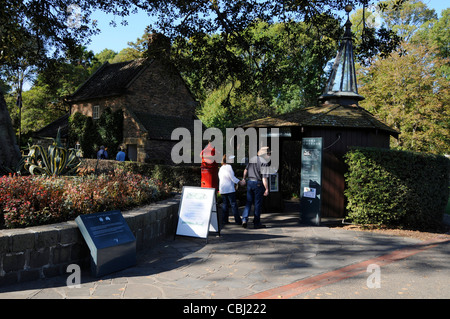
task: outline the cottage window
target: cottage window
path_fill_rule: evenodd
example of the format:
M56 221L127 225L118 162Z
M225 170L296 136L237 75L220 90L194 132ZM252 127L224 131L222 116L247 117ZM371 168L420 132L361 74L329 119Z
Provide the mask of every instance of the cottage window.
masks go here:
M93 119L98 119L100 118L100 114L99 105L95 105L94 107L93 105Z

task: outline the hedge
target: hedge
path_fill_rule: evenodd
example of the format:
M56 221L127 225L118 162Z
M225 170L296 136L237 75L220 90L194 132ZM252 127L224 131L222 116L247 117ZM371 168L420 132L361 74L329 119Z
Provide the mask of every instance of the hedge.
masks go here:
M79 173L88 175L93 173L102 174L108 174L118 168L128 172L138 174L159 180L172 189L172 191L179 192L183 186L201 186L201 168L199 163L198 166L191 166L183 165L175 166L159 164L143 163L131 161L120 162L112 160L83 159L79 169Z
M450 160L442 156L402 151L368 148L356 148L349 151L344 157L349 169L346 175L346 190L348 217L352 222L359 224L373 224L424 230L436 229L441 226L442 220L449 194Z

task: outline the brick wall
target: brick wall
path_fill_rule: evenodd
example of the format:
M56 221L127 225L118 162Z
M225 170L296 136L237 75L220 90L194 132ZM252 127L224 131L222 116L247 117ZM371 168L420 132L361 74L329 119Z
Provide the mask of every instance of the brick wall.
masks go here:
M171 157L171 153L173 146L177 143L176 141L154 140L147 140L145 147L145 151L148 156L146 162L158 164L163 164L172 165L174 164Z
M134 112L148 112L155 114L170 116L187 117L192 118L195 114L195 108L197 104L190 93L181 77L176 69L168 66L155 59L151 64L131 85L128 90L126 105Z
M74 220L66 222L22 229L0 230L0 286L13 283L22 282L66 274L67 266L71 264L77 264L82 268L90 267L90 255L89 250ZM136 239L136 247L138 251L152 247L159 241L168 236L174 236L178 212L179 198L174 198L122 213Z
M90 100L82 101L71 105L71 114L78 112L83 114L83 115L92 117L93 106L99 105L100 111L101 116L102 111L108 107L110 107L113 112L121 108L124 104L125 98L122 96L111 96L113 97L98 98Z

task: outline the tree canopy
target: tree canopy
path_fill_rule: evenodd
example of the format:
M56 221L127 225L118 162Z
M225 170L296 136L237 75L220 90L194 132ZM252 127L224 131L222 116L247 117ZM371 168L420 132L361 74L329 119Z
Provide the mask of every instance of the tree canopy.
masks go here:
M415 53L424 55L416 63L426 62L441 66L439 70L423 69L422 73L432 71L436 81L441 81L440 73L448 82L449 71L448 52L448 9L439 20L435 13L420 1L394 0L386 1L364 0L164 0L80 1L76 0L0 0L0 55L1 83L0 106L5 107L3 93L9 90L8 107L14 121L17 90L8 74L34 73L34 87L22 97L26 105L23 114L25 118L38 117L43 123L64 111L62 97L73 92L101 63L124 61L145 55L146 36L129 43L130 47L118 52L106 50L95 56L84 47L89 41L89 36L99 31L91 15L96 9L121 17L121 24L127 24L127 16L139 9L154 17L154 23L148 26L146 33L160 32L169 37L172 44L172 59L202 106L198 113L207 125L224 127L269 114L286 112L296 108L315 104L326 79L326 65L336 52L338 42L342 35L342 18L344 6L350 3L363 9L352 14L356 58L362 65L360 77L366 99L363 103L381 119L386 111L370 99L382 98L369 81L386 81L379 72L390 72L382 64L397 58L411 57ZM447 112L440 112L438 123L448 123ZM370 22L371 15L382 20L380 26ZM436 145L433 151L442 152L447 148ZM406 138L400 141L404 147L411 147ZM397 127L406 129L407 125L392 122ZM425 104L435 106L440 103L429 100ZM34 125L24 120L24 129ZM426 43L425 49L419 49L419 43ZM45 113L46 108L55 111ZM2 141L2 153L6 146ZM420 106L411 106L411 111ZM432 110L426 107L421 110Z
M391 23L400 23L400 25L391 25L395 29L409 30L400 47L385 58L376 57L370 66L360 68L358 75L359 93L366 97L359 104L401 133L398 139L391 143L394 148L439 154L450 154L450 87L449 74L450 58L448 50L448 35L450 31L449 21L450 9L444 10L440 19L426 8L421 1L413 1L411 6L406 7L405 12L392 14L403 19L390 19ZM418 12L427 13L421 16ZM414 25L411 29L409 22Z

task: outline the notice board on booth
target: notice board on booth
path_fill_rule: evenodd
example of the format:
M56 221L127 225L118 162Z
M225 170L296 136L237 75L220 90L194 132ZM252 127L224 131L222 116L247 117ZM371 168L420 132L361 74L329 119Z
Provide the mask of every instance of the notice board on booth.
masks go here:
M188 236L192 237L207 238L210 231L219 232L216 199L216 192L215 188L190 187L186 186L183 189L179 209L176 235Z
M316 138L302 138L301 170L300 193L300 218L302 223L309 224L319 225L321 220L321 212L322 166L322 155L323 149L322 140L321 136Z

